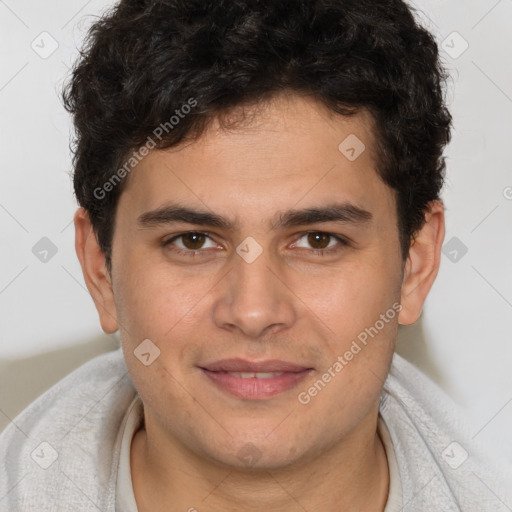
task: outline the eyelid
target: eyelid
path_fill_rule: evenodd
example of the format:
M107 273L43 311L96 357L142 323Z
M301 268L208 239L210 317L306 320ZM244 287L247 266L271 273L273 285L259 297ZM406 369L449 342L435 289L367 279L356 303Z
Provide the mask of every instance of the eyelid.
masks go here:
M317 233L321 234L326 235L337 240L342 247L349 245L349 240L345 237L328 231L316 230L307 230L309 231L299 233L300 235L293 244L294 245L302 238L312 233ZM326 253L333 252L337 250L337 245L330 247L322 249L317 249L311 248L310 251L315 252L319 252ZM299 249L304 249L303 247Z
M211 235L211 233L206 231L191 230L189 231L181 232L170 236L163 239L162 243L165 247L165 245L169 245L176 240L184 236L191 234L196 234L203 235L208 238L213 242L215 242ZM194 250L188 249L187 252L196 252L201 251L202 247L201 249Z

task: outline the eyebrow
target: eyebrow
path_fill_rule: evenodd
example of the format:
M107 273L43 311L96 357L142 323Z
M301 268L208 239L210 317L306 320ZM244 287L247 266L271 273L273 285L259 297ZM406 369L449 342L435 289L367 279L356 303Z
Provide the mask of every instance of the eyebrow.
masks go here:
M278 215L270 224L272 230L325 222L337 222L349 224L356 224L369 223L373 217L372 213L346 201L345 203L328 205L324 207L314 207L297 210L289 210ZM153 228L179 222L219 228L227 230L232 230L238 228L238 223L211 212L197 210L175 204L168 204L153 210L143 213L138 217L137 222L140 228Z

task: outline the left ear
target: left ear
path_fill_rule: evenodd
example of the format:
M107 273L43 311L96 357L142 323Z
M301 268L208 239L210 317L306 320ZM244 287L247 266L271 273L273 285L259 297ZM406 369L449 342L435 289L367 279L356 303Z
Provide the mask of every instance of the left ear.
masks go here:
M419 317L426 298L438 273L441 259L441 250L445 234L444 206L441 201L436 200L429 203L425 216L425 224L417 233L411 244L405 267L401 290L401 301L402 309L399 314L399 323L405 325L413 324Z

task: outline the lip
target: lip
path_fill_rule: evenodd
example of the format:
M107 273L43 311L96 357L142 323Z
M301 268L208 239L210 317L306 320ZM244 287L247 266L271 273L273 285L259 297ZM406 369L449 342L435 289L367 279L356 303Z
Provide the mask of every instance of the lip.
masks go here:
M212 363L206 364L200 368L210 371L217 372L291 372L300 372L311 368L280 360L253 361L246 360L239 358L233 358L216 361Z
M277 360L272 360L253 362L241 359L228 359L209 364L200 368L203 374L219 389L239 398L250 400L262 400L267 399L289 390L296 386L310 374L313 369L288 362ZM244 378L227 372L248 373L283 373L279 375L264 378L252 377Z

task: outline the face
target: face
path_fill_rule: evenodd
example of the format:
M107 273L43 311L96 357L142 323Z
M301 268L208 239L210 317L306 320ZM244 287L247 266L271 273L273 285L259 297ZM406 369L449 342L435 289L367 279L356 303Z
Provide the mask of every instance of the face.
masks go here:
M402 272L394 192L377 177L371 117L363 112L350 118L332 114L312 99L292 95L276 97L252 112L243 123L227 128L215 121L198 140L167 150L150 152L132 172L117 207L112 254L112 285L123 350L130 375L145 405L147 439L163 439L179 449L211 462L234 467L283 468L310 460L340 443L353 442L376 417L379 395L392 358L396 334ZM134 354L143 340L146 361L146 365Z

